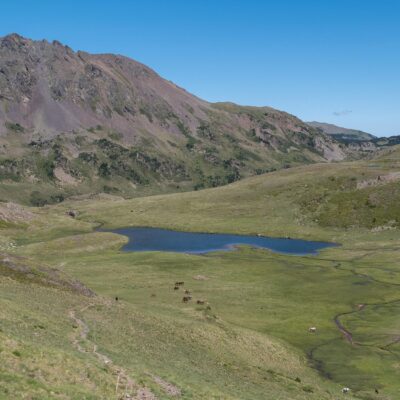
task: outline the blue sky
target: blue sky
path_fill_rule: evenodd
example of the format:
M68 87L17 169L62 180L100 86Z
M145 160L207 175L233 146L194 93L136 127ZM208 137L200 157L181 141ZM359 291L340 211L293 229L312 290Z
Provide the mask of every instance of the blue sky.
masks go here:
M378 135L400 134L400 1L394 0L297 0L270 1L266 0L158 0L126 1L118 0L20 1L1 0L0 36L13 32L36 39L58 40L77 50L116 53L127 55L150 66L163 76L202 98L211 101L232 101L240 104L267 105L292 113L305 120L317 120L368 131Z

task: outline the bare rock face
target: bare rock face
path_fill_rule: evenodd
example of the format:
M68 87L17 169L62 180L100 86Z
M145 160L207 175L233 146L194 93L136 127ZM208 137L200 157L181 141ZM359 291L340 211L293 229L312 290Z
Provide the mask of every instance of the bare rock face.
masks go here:
M43 130L52 133L93 126L97 124L109 125L128 134L132 134L132 120L139 126L143 126L146 120L140 110L145 111L148 115L154 114L161 120L173 114L180 116L187 113L188 105L197 111L199 117L205 114L198 108L206 104L161 78L155 72L141 64L122 56L106 55L93 55L83 52L75 52L58 42L34 41L13 34L0 39L0 102L7 102L7 107L3 107L3 119L18 123L26 128ZM195 120L193 116L188 118L191 123Z
M244 107L229 103L212 104L200 99L161 77L148 67L124 56L108 54L95 55L80 51L76 52L59 42L35 41L13 34L0 39L0 199L10 200L1 189L1 182L21 182L36 183L37 189L27 194L26 203L37 205L60 201L67 196L103 192L114 195L131 196L144 185L157 188L161 185L177 188L182 183L195 189L222 185L247 176L304 163L345 159L351 151L328 136L291 115L266 107ZM38 190L46 184L46 191Z

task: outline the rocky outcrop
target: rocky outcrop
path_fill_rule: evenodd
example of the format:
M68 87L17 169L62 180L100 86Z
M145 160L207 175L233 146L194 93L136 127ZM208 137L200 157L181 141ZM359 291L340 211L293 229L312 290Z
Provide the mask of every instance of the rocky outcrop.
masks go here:
M306 163L342 160L353 152L319 130L311 127L292 115L267 107L244 107L229 103L212 104L200 99L161 77L151 69L142 64L123 56L108 54L95 55L80 51L76 52L58 42L35 41L13 34L0 39L0 183L35 182L37 189L46 184L46 190L32 190L24 201L39 206L51 202L62 201L65 197L77 194L101 192L129 196L145 185L157 188L161 185L178 188L181 183L195 189L226 184L247 176ZM1 198L8 200L7 193L1 193Z

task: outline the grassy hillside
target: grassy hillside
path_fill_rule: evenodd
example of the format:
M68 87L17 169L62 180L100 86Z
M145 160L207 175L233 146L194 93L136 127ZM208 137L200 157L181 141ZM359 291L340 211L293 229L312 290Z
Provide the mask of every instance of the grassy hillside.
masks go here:
M8 257L20 257L24 264L41 265L59 269L64 280L78 279L98 295L92 298L67 290L16 279L0 272L2 357L6 360L0 376L0 397L6 398L11 393L27 393L33 398L95 399L121 397L126 390L140 398L141 393L163 399L179 397L186 399L328 399L347 398L393 400L399 397L399 288L400 283L399 194L400 151L395 148L372 160L341 164L322 164L283 170L247 179L224 187L193 192L125 200L109 197L67 202L57 206L26 210L34 216L26 225L12 213L2 228L1 247ZM243 247L239 250L201 256L158 252L123 253L118 250L127 239L111 233L92 231L101 222L103 227L138 226L156 226L195 231L250 233L321 239L339 242L342 246L325 250L317 256L289 256ZM182 304L182 290L172 290L175 281L184 281L193 294L193 302ZM78 218L68 217L65 212L71 209L78 211ZM349 395L341 395L343 385L352 388ZM317 326L316 334L308 333L309 326ZM206 300L204 305L195 304L197 299ZM60 379L60 370L69 371Z
M116 253L114 249L121 243L121 239L111 240L115 235L101 233L62 239L17 247L17 252L35 258L46 258L48 263L91 283L98 296L91 298L22 280L15 280L0 274L2 315L1 332L2 363L0 377L0 398L8 399L10 394L24 398L56 399L61 398L80 399L126 398L124 392L138 398L174 398L177 392L183 399L251 399L260 398L333 399L340 387L325 381L308 368L305 357L293 347L256 329L231 322L223 317L224 310L219 311L220 293L229 288L222 282L230 276L223 273L228 264L214 276L210 267L219 265L218 258L210 263L198 257L167 255L145 255L138 258ZM173 281L183 278L197 296L208 296L208 306L183 305L181 299L182 293L173 291ZM239 263L232 277L236 284L226 293L229 300L240 293L240 269ZM195 281L192 273L207 273L209 281ZM60 259L59 247L61 243L65 251ZM144 391L148 397L140 397Z
M201 230L221 232L260 233L275 236L293 236L307 238L330 238L335 235L353 240L354 232L368 234L372 231L387 231L398 228L400 223L399 193L400 173L400 147L395 147L381 152L372 160L345 163L319 164L289 169L254 177L219 188L193 192L128 200L82 201L76 204L81 213L81 219L101 223L108 227L126 226L130 225L167 227L184 230ZM62 206L63 210L73 206L67 202Z

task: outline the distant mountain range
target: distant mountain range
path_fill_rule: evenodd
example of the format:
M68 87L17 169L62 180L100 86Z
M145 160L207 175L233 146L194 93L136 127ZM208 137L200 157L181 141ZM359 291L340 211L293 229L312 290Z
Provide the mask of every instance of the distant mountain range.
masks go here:
M338 142L347 145L347 151L349 148L358 149L362 152L369 148L371 150L378 149L383 147L392 146L400 144L400 135L395 135L388 137L378 137L368 133L358 130L340 127L333 124L323 123L314 121L312 122L307 122L308 125L319 130L335 139Z
M325 133L332 136L338 140L351 141L367 141L372 140L377 137L369 133L364 132L360 130L350 129L337 126L332 124L313 121L311 122L307 122L307 124L315 128L321 129Z
M226 184L247 176L301 164L359 157L358 148L341 143L321 128L310 125L289 114L267 107L249 107L226 103L210 103L200 99L161 77L148 67L124 56L108 54L90 54L80 51L76 52L59 42L35 41L13 34L0 38L0 200L18 197L20 201L37 205L60 201L72 195L104 192L125 196L135 196L142 193L198 189Z

